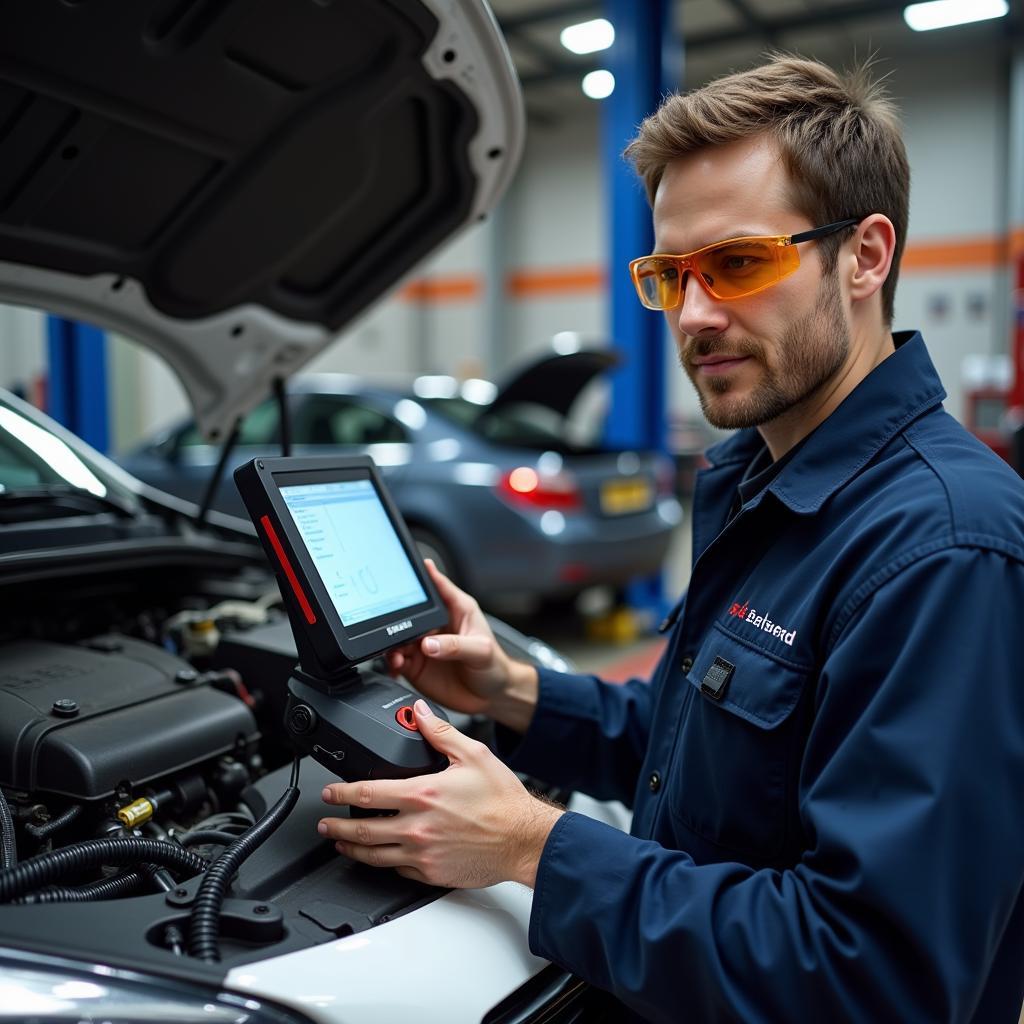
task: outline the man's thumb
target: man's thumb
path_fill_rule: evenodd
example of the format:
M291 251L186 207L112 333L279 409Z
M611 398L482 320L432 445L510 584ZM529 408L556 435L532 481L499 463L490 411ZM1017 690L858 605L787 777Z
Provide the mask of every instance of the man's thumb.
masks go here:
M414 708L418 729L430 745L451 759L457 758L462 751L466 738L451 724L435 714L424 700L417 698Z

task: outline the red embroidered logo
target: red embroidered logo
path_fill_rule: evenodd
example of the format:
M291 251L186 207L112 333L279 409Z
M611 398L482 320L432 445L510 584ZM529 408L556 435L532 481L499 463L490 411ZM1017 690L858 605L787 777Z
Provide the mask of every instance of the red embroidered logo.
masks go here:
M759 613L745 601L741 604L735 601L728 611L729 616L738 618L750 625L780 639L789 646L792 646L795 639L796 629L789 630L785 627L773 621L767 613Z

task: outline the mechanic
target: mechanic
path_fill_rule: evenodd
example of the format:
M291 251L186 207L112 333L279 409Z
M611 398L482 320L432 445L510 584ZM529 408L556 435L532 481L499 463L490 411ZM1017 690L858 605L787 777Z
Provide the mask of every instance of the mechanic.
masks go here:
M328 817L319 826L347 856L438 885L475 888L510 879L534 888L530 949L607 991L608 1019L727 1021L1016 1022L1024 990L1024 650L1024 482L942 409L943 390L919 333L890 333L898 265L906 233L910 173L894 107L865 67L843 76L816 62L778 56L762 66L667 99L627 149L652 200L658 258L633 261L640 301L665 313L681 362L711 423L738 431L710 451L693 500L693 571L687 595L670 617L671 636L652 680L616 685L514 663L501 651L476 603L430 567L451 613L451 630L394 654L391 666L444 706L494 717L506 764L550 783L632 805L632 835L531 796L502 759L417 705L419 729L452 763L438 776L328 786L326 802L398 810L398 816L351 820Z

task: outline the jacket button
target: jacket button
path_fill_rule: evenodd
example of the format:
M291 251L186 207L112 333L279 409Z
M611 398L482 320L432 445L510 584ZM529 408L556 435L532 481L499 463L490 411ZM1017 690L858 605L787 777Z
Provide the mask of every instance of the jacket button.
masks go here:
M652 793L656 793L660 790L661 784L661 778L659 773L656 771L651 773L648 782L649 789Z
M682 660L680 666L683 673L689 673L693 666L693 657L686 655Z

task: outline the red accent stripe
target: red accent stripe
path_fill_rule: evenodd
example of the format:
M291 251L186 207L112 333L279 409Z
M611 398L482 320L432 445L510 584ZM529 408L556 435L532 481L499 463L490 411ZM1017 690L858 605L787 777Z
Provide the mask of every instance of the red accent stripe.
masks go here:
M301 586L273 526L268 515L263 515L260 521L266 533L305 616L308 623L312 625L317 621L316 616Z

